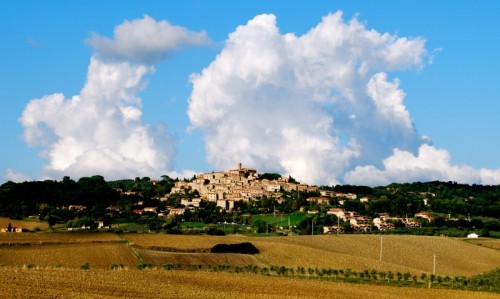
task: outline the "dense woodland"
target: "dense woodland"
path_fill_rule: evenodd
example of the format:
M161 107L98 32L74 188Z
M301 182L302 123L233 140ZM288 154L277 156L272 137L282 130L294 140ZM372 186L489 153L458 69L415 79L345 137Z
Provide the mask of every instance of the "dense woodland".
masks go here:
M0 215L18 219L35 216L51 225L65 223L70 227L78 227L82 225L93 225L97 220L109 223L128 222L146 223L151 230L174 229L180 221L194 221L206 224L223 222L227 221L244 225L254 225L260 233L265 229L266 223L252 223L251 215L271 213L284 213L288 215L304 215L304 220L297 228L298 233L307 233L313 220L317 227L311 227L319 233L322 225L337 224L336 216L325 213L329 208L339 206L338 198L332 198L328 206L307 202L309 196L318 196L319 193L294 192L290 193L282 191L284 200L280 203L270 197L248 202L236 202L234 211L228 212L216 207L215 203L202 201L200 208L187 210L184 215L165 219L158 217L157 213L168 213L166 206L182 208L181 199L199 197L197 191L171 195L163 202L158 199L167 195L178 180L165 176L153 184L149 177L107 182L102 176L82 177L77 182L66 176L60 181L51 180L17 183L8 182L0 186ZM427 211L432 212L437 218L430 223L422 222L422 233L429 234L429 228L451 229L468 231L480 229L483 236L497 236L500 231L500 186L472 185L436 181L399 184L377 187L341 185L320 187L320 189L335 191L341 193L356 193L358 200L345 200L342 209L356 211L362 215L373 217L378 213L387 213L396 217L412 217L416 212ZM134 214L132 210L144 207L158 207L156 213L145 215ZM71 205L80 205L88 207L82 211L67 209ZM121 213L111 212L105 208L116 205ZM277 174L262 174L262 178L273 179ZM370 201L362 203L358 198L369 197ZM314 215L307 214L308 210L319 211ZM428 199L428 204L424 205L424 198ZM127 192L134 192L137 194L124 194Z

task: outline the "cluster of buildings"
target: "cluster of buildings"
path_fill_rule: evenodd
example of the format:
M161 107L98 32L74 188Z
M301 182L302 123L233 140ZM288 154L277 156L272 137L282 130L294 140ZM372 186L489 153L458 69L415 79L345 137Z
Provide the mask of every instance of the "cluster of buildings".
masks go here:
M281 190L292 192L298 191L319 192L320 196L307 198L307 202L314 202L320 205L329 205L332 198L336 198L339 204L343 206L344 200L357 200L357 195L353 193L341 193L329 190L321 190L317 187L292 182L286 177L281 177L275 180L259 179L259 175L255 169L249 168L243 168L240 162L237 168L232 170L198 174L191 182L181 181L177 182L171 190L171 194L186 194L190 192L199 192L200 198L182 199L181 204L187 207L197 208L201 200L216 202L217 206L227 210L234 209L234 203L241 200L246 201L254 200L263 197L274 198L279 202L283 201ZM356 231L368 231L375 227L381 230L393 229L395 221L401 221L405 227L421 227L420 223L407 218L399 218L391 217L387 214L381 214L375 218L360 216L357 212L344 210L340 208L332 208L326 213L336 215L340 221L348 221L352 229ZM344 228L338 225L323 228L325 233L334 232L342 232ZM431 213L423 212L414 216L433 220ZM183 213L183 209L170 210L170 214ZM370 198L362 197L359 202L367 202ZM309 211L310 214L318 211Z
M12 232L13 233L22 233L23 231L24 230L20 227L14 227L6 228L2 227L1 229L0 227L0 233L8 233Z
M223 209L230 210L234 208L234 203L241 200L246 201L253 200L264 197L274 198L280 202L282 194L278 191L284 190L289 192L300 191L317 192L319 189L315 186L311 186L304 184L299 184L289 181L289 178L281 177L277 180L259 179L259 175L255 169L242 167L240 162L237 168L232 170L207 173L196 175L195 179L189 182L181 181L177 182L170 193L184 193L197 191L202 199L214 202Z
M356 211L346 211L340 208L332 208L326 213L337 216L338 219L344 221L348 221L351 227L355 231L370 231L375 227L379 230L383 231L393 229L395 228L394 222L400 221L406 228L414 228L421 227L421 223L410 218L402 217L391 217L386 213L379 213L378 217L372 218L364 216L360 216ZM343 232L344 228L339 225L334 226L325 226L323 229L325 233L332 233ZM421 212L416 214L415 213L415 218L422 218L430 220L435 219L429 212Z
M181 205L190 209L198 208L202 200L214 202L221 208L229 211L234 208L234 203L241 200L246 201L254 200L264 197L273 198L280 202L284 200L280 191L295 192L317 192L321 196L309 197L306 201L320 205L329 205L332 198L336 198L341 207L345 200L357 200L357 195L353 193L341 193L329 190L321 190L317 187L297 183L286 177L280 177L274 180L262 179L255 169L244 168L240 162L236 169L199 174L191 181L177 181L169 194L189 194L197 191L200 197L187 196L181 199ZM370 231L375 227L379 230L385 230L394 229L394 223L399 220L406 227L421 227L420 223L408 218L395 218L383 213L374 218L363 216L354 211L346 211L341 208L332 208L326 212L338 217L339 225L324 227L324 233L343 232L345 228L340 225L340 221L347 221L354 231ZM183 214L186 208L161 207L145 207L140 209L135 209L131 212L136 214L155 213L161 217ZM426 212L416 213L415 217L433 220L432 214ZM111 213L119 213L119 207L111 206L106 209ZM69 206L68 209L80 211L86 208L85 206ZM124 194L142 195L134 192L125 192L118 190ZM359 202L367 202L370 198L362 197ZM159 200L167 200L167 194ZM309 213L317 213L317 211L309 211ZM99 227L104 226L100 222ZM138 206L143 203L139 201Z

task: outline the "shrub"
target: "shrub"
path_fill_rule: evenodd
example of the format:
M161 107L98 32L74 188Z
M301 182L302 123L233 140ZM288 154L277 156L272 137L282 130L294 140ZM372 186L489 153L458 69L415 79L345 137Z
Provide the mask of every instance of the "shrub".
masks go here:
M86 262L80 266L80 269L85 270L89 270L90 268L90 264L87 262Z
M387 275L389 280L393 280L394 278L394 273L390 271L389 271Z
M191 270L198 270L202 268L202 265L200 264L192 264L191 266Z
M143 262L144 263L141 263L137 265L137 269L142 270L146 269L150 269L154 267L153 266L151 263L147 263Z
M210 226L206 231L207 234L210 235L214 235L221 236L225 235L225 232L222 230L214 226Z
M216 270L221 271L229 270L231 266L228 264L219 264L216 269Z
M163 269L167 270L171 270L173 267L174 266L170 263L165 264L163 265Z
M111 264L109 268L111 269L109 270L117 270L124 269L124 265L122 264Z
M211 253L230 253L251 254L257 254L260 252L252 243L248 242L243 242L245 243L231 244L218 244L214 246L211 250Z

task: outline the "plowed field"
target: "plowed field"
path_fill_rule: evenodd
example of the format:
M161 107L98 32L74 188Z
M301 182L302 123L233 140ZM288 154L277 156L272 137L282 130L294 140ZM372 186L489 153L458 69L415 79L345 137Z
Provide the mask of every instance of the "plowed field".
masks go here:
M339 283L326 281L245 274L180 271L148 270L123 270L119 271L101 270L75 270L33 269L25 270L0 268L0 297L5 298L159 298L356 298L458 298L462 299L475 298L498 298L498 294L437 289L381 286L373 285Z

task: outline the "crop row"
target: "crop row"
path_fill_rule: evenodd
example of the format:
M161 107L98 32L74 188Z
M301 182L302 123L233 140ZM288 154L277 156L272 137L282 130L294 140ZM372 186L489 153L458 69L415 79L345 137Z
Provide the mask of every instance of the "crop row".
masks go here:
M258 274L266 276L275 276L292 277L306 279L312 279L329 280L337 282L370 284L400 286L419 287L433 287L455 289L481 291L487 291L500 293L500 286L498 283L500 275L500 269L495 270L475 277L470 277L458 276L454 277L429 274L424 272L419 275L413 275L409 272L393 272L378 271L374 269L366 269L363 271L354 271L350 269L316 268L294 267L296 268L275 265L268 267L260 267L256 265L234 266L227 264L209 265L205 268L202 264L196 263L187 267L180 264L165 263L162 268L167 271L174 270L204 271L211 272L223 272L239 274ZM139 270L159 270L152 263L142 262L135 267ZM129 270L129 268L123 264L118 264L114 263L109 266L109 270ZM87 261L79 267L83 270L88 270L92 267ZM22 267L25 269L41 269L33 264L29 264ZM55 269L60 269L60 266L56 266Z

